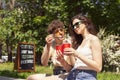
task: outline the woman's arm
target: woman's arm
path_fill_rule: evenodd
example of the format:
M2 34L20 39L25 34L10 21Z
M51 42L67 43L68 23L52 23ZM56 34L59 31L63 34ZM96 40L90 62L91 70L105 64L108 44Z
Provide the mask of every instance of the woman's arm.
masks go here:
M98 72L100 72L102 68L102 56L101 45L99 39L96 37L92 38L92 40L90 42L90 46L92 51L92 55L93 59L92 60L87 58L87 57L77 53L75 54L73 54L81 60L92 69Z
M90 66L92 67L98 72L100 72L102 68L102 50L100 42L98 38L96 37L92 39L91 42L91 47L93 54L93 65Z
M73 55L69 55L70 63L73 67L75 63L75 61L76 61L74 56Z

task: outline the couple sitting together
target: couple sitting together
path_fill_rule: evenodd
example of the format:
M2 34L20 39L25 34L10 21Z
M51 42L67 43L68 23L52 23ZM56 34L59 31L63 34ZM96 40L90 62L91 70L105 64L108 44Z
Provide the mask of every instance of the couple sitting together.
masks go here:
M49 35L46 38L46 44L43 50L43 53L41 57L41 63L45 66L47 66L49 60L51 59L53 63L54 67L53 71L53 75L39 74L30 75L27 79L28 80L97 80L97 72L100 72L102 68L102 53L100 41L96 35L97 33L93 24L90 19L86 17L79 14L72 18L71 23L68 29L69 29L69 33L70 37L65 38L66 34L65 36L64 23L59 20L54 20L50 23L48 27L48 31ZM67 48L62 49L64 50L56 50L56 46L61 46L66 43L68 43L71 45Z

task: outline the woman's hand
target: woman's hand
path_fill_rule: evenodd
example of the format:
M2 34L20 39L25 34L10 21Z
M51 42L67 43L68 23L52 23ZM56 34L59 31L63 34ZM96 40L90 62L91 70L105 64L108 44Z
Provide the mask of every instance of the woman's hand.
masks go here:
M77 51L75 49L71 48L65 48L64 50L64 54L67 55L71 55L76 56L77 55Z

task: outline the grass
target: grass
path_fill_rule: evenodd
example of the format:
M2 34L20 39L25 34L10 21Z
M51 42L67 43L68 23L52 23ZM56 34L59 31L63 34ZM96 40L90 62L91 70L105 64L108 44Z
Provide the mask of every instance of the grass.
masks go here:
M110 72L101 72L103 73L99 73L97 77L98 79L99 80L120 80L120 73L118 74Z
M9 77L18 78L26 79L29 75L34 74L41 73L42 74L47 73L48 74L52 74L52 69L54 68L50 67L45 67L37 65L35 67L35 72L18 72L14 70L14 63L0 63L0 76L5 76ZM98 80L120 80L120 72L119 74L108 72L102 72L97 74L99 75L97 76Z
M35 72L31 71L32 72L18 72L15 70L14 69L14 63L0 63L0 76L5 76L9 77L18 78L26 79L29 75L34 74L42 74L47 73L48 74L52 74L52 69L54 68L50 67L46 67L38 65L35 66Z

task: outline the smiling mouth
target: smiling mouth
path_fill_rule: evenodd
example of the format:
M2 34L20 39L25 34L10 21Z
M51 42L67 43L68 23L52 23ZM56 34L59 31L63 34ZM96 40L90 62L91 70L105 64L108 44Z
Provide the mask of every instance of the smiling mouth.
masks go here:
M65 37L62 36L58 36L54 38L62 39Z
M57 38L64 38L61 36L56 36L58 37L54 37Z

